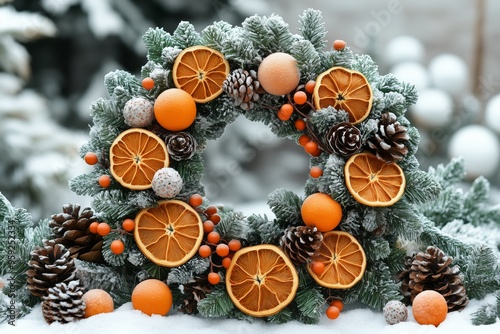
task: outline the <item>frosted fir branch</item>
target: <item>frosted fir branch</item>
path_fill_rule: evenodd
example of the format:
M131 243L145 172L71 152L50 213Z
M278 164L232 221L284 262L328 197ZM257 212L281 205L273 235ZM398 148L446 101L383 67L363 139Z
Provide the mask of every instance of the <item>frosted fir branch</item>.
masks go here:
M93 120L93 123L97 125L98 124L100 128L123 129L127 127L124 120L123 115L121 111L117 106L114 101L107 99L100 98L93 102L90 108L90 114ZM116 131L112 131L113 135Z
M390 255L391 251L391 246L388 240L383 237L379 236L375 236L368 238L363 238L362 241L363 248L369 261L378 261L386 259Z
M201 38L200 34L196 31L195 27L188 21L181 21L175 31L173 32L172 37L173 46L176 46L182 49L193 46L201 44Z
M183 265L172 269L169 273L167 277L167 284L177 284L181 285L190 283L194 278L195 275L199 275L205 272L210 266L210 261L206 258L195 257Z
M270 208L275 215L277 219L279 225L284 228L288 226L296 226L302 224L301 209L303 201L298 195L291 191L280 188L275 190L268 195L268 199L267 203Z
M369 55L363 54L364 55L354 54L354 60L352 64L351 68L362 73L370 83L378 81L379 75L378 66Z
M419 211L421 212L438 226L443 226L455 219L459 219L462 217L463 203L462 199L463 197L463 192L459 189L451 187L441 192L439 196L433 200L419 206Z
M389 74L381 76L379 78L376 85L377 89L384 93L398 92L402 90L403 89L403 85L401 81L394 74L390 73Z
M407 240L416 240L422 232L424 228L424 223L423 225L421 214L406 204L398 202L392 206L390 210L384 210L388 228L395 237L401 238Z
M269 38L267 43L268 51L273 52L283 52L290 53L291 47L294 43L295 39L294 35L289 31L289 25L285 22L281 16L275 15L273 14L267 19L265 23Z
M464 178L466 174L465 169L465 163L463 158L459 157L454 157L447 165L440 164L435 167L429 167L428 171L429 175L433 176L441 185L444 189L450 186L452 186L460 182Z
M177 57L182 51L182 49L177 46L170 47L169 45L169 47L165 47L162 51L161 58L164 64L168 66L172 66L175 61Z
M278 244L279 239L282 235L283 231L278 224L273 221L269 220L266 215L263 216L254 214L247 217L247 223L250 229L248 236L247 237L249 245L266 244Z
M413 156L414 155L415 155L418 150L420 141L420 134L417 128L412 126L406 126L409 139L405 144L408 149L408 152L403 160L403 161L407 160Z
M415 85L409 83L403 82L402 87L403 88L399 90L399 93L403 95L405 98L405 103L406 107L408 107L416 103L418 99L418 92L415 86Z
M128 246L131 246L130 238L126 237L125 235L120 237L119 233L113 231L107 235L103 239L102 254L105 261L110 265L114 267L120 267L124 265L128 255ZM120 239L124 242L125 246L125 251L120 254L114 254L111 250L110 246L113 241Z
M252 42L248 40L241 36L234 36L234 38L229 38L226 43L224 47L223 52L226 58L230 61L239 63L242 68L246 68L257 67L263 59L262 56L254 46Z
M361 222L362 227L367 231L370 232L374 231L378 226L378 214L376 210L373 208L367 207L363 209L363 214Z
M95 168L87 174L81 174L76 176L69 180L68 184L71 191L78 195L85 196L94 196L98 194L102 189L98 183L98 179L103 173L104 169L100 168Z
M217 286L216 288L197 304L197 308L201 315L208 318L226 317L233 310L234 306L229 296L224 288Z
M161 63L161 58L163 49L168 46L171 46L172 42L172 37L169 33L164 31L163 28L149 28L143 36L142 38L148 52L147 56L148 60L153 61L157 63Z
M345 231L352 235L360 235L361 233L361 211L360 211L352 209L346 212L343 216L339 226L342 231Z
M397 117L403 116L406 112L407 108L405 104L405 99L400 93L394 92L389 92L384 94L384 107L385 105L383 112L390 112L394 113Z
M201 33L201 40L202 44L208 47L221 51L223 50L227 39L230 32L232 28L232 25L225 21L217 21L203 29Z
M85 290L96 289L96 288L105 290L115 296L121 295L126 296L130 294L130 287L126 276L112 267L106 265L79 260L75 258L75 264L76 272L80 282L85 289Z
M130 199L130 193L117 189L113 189L109 190L104 190L96 194L92 200L91 205L99 217L106 221L116 221L126 217L134 216L135 214L140 208L131 206Z
M172 160L171 167L177 170L181 176L184 182L200 182L204 174L205 170L204 161L201 153L195 153L192 158L186 161L182 161L178 162Z
M320 183L318 187L318 191L331 195L333 199L340 203L344 207L357 205L356 202L350 193L345 184L344 170L345 160L337 155L332 154L328 158L327 162L324 168L323 175Z
M14 209L9 200L0 192L0 223L4 223L3 222L5 219L13 214Z
M472 318L472 324L476 326L490 325L496 323L497 319L500 317L500 313L496 311L496 309L495 305L491 304L488 304L481 306L477 311L471 314Z
M316 79L321 69L319 68L320 60L319 54L312 43L308 40L299 40L293 43L290 53L297 61L298 66L300 70L301 78L302 81L305 82Z
M320 54L322 71L324 71L334 66L338 66L350 69L352 68L354 61L354 55L350 48L347 47L340 51L334 50L327 51Z
M343 110L336 110L331 106L327 107L317 111L312 114L309 120L309 124L317 136L321 138L326 134L331 127L339 123L344 122L348 122L349 118L348 113Z
M123 94L126 93L130 96L134 96L141 95L145 92L142 86L140 81L133 75L128 72L121 70L116 70L105 75L104 84L108 92L111 97L123 97Z
M216 225L215 229L222 237L224 239L228 241L232 239L240 239L244 240L247 239L248 234L250 231L249 227L244 223L245 216L240 212L231 210L231 211L220 211L221 221Z
M467 246L473 249L466 252L462 252L456 255L450 254L454 259L454 263L460 267L460 270L464 277L464 285L469 298L483 299L488 294L500 290L500 268L498 259L491 248L484 246L472 247L474 246Z
M430 176L425 172L418 169L413 169L408 171L405 175L406 181L406 186L404 194L404 198L411 204L422 204L434 201L440 194L442 190L440 185L435 179Z
M297 292L294 301L296 304L299 312L299 316L304 318L306 323L318 323L322 314L321 310L325 303L325 299L321 292L317 286L309 286L297 290Z
M269 317L267 319L270 323L279 324L283 324L288 322L294 320L294 316L293 312L288 305L287 307L286 307L276 314Z
M305 10L301 16L299 16L299 23L302 25L298 29L306 40L310 41L312 45L316 50L321 51L325 48L326 42L326 30L321 11L309 8Z

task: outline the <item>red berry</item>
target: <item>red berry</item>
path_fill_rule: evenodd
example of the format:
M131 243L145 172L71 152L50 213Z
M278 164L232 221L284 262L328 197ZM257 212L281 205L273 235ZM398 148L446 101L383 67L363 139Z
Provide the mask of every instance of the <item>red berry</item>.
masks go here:
M89 227L89 231L94 234L97 234L97 228L99 224L99 222L94 222L92 223L91 223Z
M286 115L281 112L281 109L277 114L279 119L282 121L288 121L291 117L291 115Z
M220 283L221 279L220 275L217 273L212 272L210 273L209 273L207 278L208 278L209 283L215 285Z
M110 247L111 252L117 255L122 254L125 248L125 246L122 240L118 239L111 242Z
M111 177L108 175L101 175L98 179L98 184L103 188L108 188L111 184Z
M122 227L125 231L129 232L133 231L135 227L135 223L134 220L130 219L125 219L122 223Z
M211 221L216 225L221 221L221 216L218 214L214 214L210 216L209 219Z
M306 152L312 155L313 153L317 151L319 147L317 143L313 141L310 141L304 145L304 148Z
M214 229L214 224L211 220L207 220L203 222L203 227L204 231L206 234L212 232Z
M284 116L291 116L293 113L294 109L292 105L287 103L281 106L280 111Z
M305 146L307 143L311 141L311 139L308 135L304 134L299 137L298 141L301 146Z
M203 245L199 248L198 252L201 257L205 258L209 257L212 253L211 247L207 245Z
M302 105L306 103L307 101L307 94L303 91L298 91L294 94L293 98L294 102L299 105Z
M104 236L108 235L111 231L111 227L107 223L103 222L101 223L99 223L97 227L97 233L102 236Z
M312 166L310 170L310 176L314 178L318 178L323 175L323 169L321 167L317 166Z
M240 241L236 239L233 239L229 241L228 246L230 250L234 252L239 250L241 247L241 243Z
M142 80L142 87L147 90L149 90L153 89L155 84L153 79L149 77L147 77Z
M203 197L201 195L197 194L194 194L190 197L189 202L192 207L198 207L202 204L203 200Z
M217 207L212 205L213 206L208 206L205 211L205 214L209 216L210 216L217 213L218 211Z
M302 131L305 130L306 126L306 125L305 121L301 119L297 119L294 123L295 127L298 131Z
M211 231L207 236L207 241L210 243L215 244L219 243L219 242L221 238L219 233L215 231Z
M324 272L325 267L323 262L315 261L313 261L310 266L311 266L311 270L317 275L319 275Z
M91 152L87 152L84 157L84 161L89 165L95 165L98 161L98 157L95 153Z
M329 306L326 311L326 316L330 319L332 320L337 319L340 313L340 310L335 306Z
M222 260L222 266L226 269L228 269L230 265L232 260L228 257L224 257Z
M218 246L217 244L216 251L217 255L221 256L219 257L224 257L228 255L230 251L228 245L224 244L219 244Z
M330 304L330 306L334 306L338 308L341 313L342 311L344 307L344 306L343 302L339 299L334 299Z
M335 40L333 44L334 49L338 51L343 50L346 46L346 42L342 40Z
M316 83L314 80L312 80L308 81L305 85L305 89L307 93L312 94L313 94Z

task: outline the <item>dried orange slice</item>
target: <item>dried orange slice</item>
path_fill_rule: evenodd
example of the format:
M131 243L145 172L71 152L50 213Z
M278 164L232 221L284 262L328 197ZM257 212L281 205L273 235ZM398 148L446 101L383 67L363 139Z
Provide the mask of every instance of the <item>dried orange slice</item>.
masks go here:
M229 73L230 69L229 63L219 51L203 46L195 46L184 49L175 60L172 71L174 83L176 87L182 89L190 94L197 103L205 103L211 101L221 94L223 90L222 85Z
M314 89L313 96L315 108L319 110L326 107L331 106L337 110L345 110L349 115L349 122L355 124L362 122L370 113L372 105L372 91L369 83L362 73L341 67L333 67L319 75L316 80L316 84Z
M351 156L345 165L344 169L346 185L353 197L360 203L368 206L377 207L383 207L392 205L398 201L404 193L406 182L403 170L395 163L388 164L370 153L360 153Z
M198 250L203 238L203 226L199 215L192 207L183 201L175 200L165 200L159 202L157 207L147 208L140 211L135 219L134 237L138 247L147 258L158 265L168 267L176 267L182 265L194 256Z
M307 268L310 274L317 283L322 286L333 289L347 289L352 287L363 278L366 267L366 256L363 249L359 243L353 236L346 232L340 231L331 231L324 234L322 243L317 253L312 259L313 261L309 264ZM319 274L314 273L310 265L315 262L320 262L324 264L325 269Z
M226 273L226 288L229 295L234 304L243 312L254 317L262 317L274 315L284 308L294 299L299 283L298 275L295 268L287 256L277 246L265 244L255 246L242 248L234 254L231 264Z
M110 148L110 171L114 178L122 185L127 188L134 190L142 190L151 188L151 183L156 171L169 165L169 157L167 151L166 144L160 138L150 131L138 128L133 128L123 132L115 139Z

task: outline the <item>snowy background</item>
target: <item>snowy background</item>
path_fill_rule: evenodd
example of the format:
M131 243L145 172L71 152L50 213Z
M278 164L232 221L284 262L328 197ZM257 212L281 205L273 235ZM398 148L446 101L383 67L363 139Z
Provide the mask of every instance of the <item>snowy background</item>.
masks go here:
M422 139L419 157L423 169L449 160L451 156L464 155L469 176L463 187L477 175L484 174L492 183L492 204L500 204L500 163L500 45L500 25L496 16L500 13L500 2L492 0L394 0L390 1L292 0L149 0L0 0L0 157L0 189L14 205L27 208L37 221L59 211L65 202L88 204L90 199L75 196L67 188L67 180L88 168L78 156L78 147L87 140L90 103L100 97L106 97L102 79L109 70L123 69L138 75L146 57L140 36L151 26L160 26L171 33L181 20L189 20L200 30L215 20L226 20L235 25L251 14L279 14L294 28L303 9L311 7L322 10L326 23L329 43L342 38L355 52L368 53L379 63L381 74L392 72L417 85L421 93L419 103L409 111L410 117L420 128ZM207 164L205 182L210 200L233 205L246 213L268 212L265 202L267 194L277 187L283 187L300 193L307 176L308 165L307 156L299 145L278 139L264 126L239 118L219 141L210 143L205 155ZM366 309L345 311L335 323L324 319L317 327L293 323L277 327L233 321L208 321L177 314L165 318L155 317L151 319L130 310L128 303L111 315L104 315L72 325L50 327L43 322L40 309L18 322L16 328L0 324L1 333L60 333L83 333L100 328L107 331L120 330L125 333L149 328L151 334L173 328L185 333L198 332L202 327L207 332L255 333L260 331L287 332L327 332L358 333L364 331L391 333L487 333L500 332L500 325L477 328L470 325L469 316L481 302L474 301L463 313L455 313L438 329L420 326L413 321L396 326L387 326L380 314Z

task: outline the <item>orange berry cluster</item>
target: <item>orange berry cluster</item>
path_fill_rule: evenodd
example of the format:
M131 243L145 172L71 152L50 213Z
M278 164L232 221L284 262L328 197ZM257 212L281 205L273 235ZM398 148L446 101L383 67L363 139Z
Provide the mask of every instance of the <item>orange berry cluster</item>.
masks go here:
M295 111L302 116L306 116L300 111L305 107L309 107L309 109L313 109L311 101L313 92L314 91L315 81L311 80L304 85L299 86L296 91L292 96L288 94L289 98L289 102L282 105L277 114L279 119L283 121L289 121ZM297 130L301 131L306 128L306 124L303 119L299 118L294 123Z
M94 222L90 225L89 229L91 233L98 234L103 237L109 234L112 230L108 223L104 222ZM110 249L113 254L119 255L123 253L125 249L125 245L123 241L119 238L120 239L113 240L110 245ZM121 235L132 232L135 228L135 224L134 220L130 219L126 219L122 222L120 234Z
M84 161L89 165L94 165L98 163L99 159L96 153L92 152L87 152L84 156ZM103 188L108 188L111 184L111 177L108 175L104 174L99 177L97 181L98 181L99 186Z
M219 273L215 272L214 269L222 267L228 269L231 263L232 254L241 248L241 243L238 239L233 239L228 242L222 239L219 233L213 229L221 220L217 207L213 206L209 206L202 212L207 218L203 223L203 227L205 235L205 243L199 247L198 254L203 258L210 258L211 266L211 272L209 273L207 278L210 283L214 285L219 284L221 280ZM199 194L195 194L190 197L189 201L190 205L196 208L201 206L203 201L202 197Z
M330 319L332 320L337 319L343 309L344 305L342 301L339 299L334 299L329 303L329 307L326 310L326 316Z

